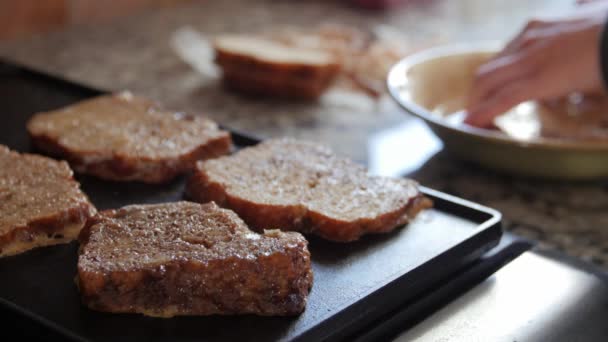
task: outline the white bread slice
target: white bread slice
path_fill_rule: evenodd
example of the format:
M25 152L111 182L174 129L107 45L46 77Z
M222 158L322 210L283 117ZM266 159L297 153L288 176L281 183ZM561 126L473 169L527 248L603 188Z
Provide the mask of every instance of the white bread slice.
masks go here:
M301 98L312 99L316 98L323 93L339 73L340 66L334 55L327 51L318 49L295 47L268 39L253 36L239 35L227 35L218 37L215 41L216 63L222 68L225 84L230 88L244 93L277 97Z
M216 49L223 53L238 55L255 59L261 62L269 63L299 65L317 66L321 67L335 64L335 59L333 55L325 50L309 48L304 48L286 45L272 40L257 37L241 35L225 35L217 38L215 42Z

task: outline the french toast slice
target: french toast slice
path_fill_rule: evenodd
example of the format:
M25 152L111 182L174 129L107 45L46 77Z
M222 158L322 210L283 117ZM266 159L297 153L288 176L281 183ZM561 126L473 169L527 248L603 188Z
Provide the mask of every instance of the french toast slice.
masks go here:
M165 183L180 174L186 173L193 169L196 161L226 154L231 150L231 139L229 133L218 128L216 123L206 118L175 112L166 111L147 99L135 96L127 92L96 97L53 111L36 114L26 125L34 145L39 149L53 156L66 159L77 172L94 175L100 178L117 181L139 181L149 183Z
M421 194L415 181L403 178L368 176L366 169L346 158L338 157L329 149L314 143L289 139L275 139L263 142L253 147L245 148L232 155L197 163L197 168L190 178L186 190L189 198L202 203L213 201L219 205L234 210L252 229L275 228L315 234L330 240L344 242L358 240L363 234L388 232L409 222L422 210L431 206L432 202Z
M80 189L80 185L73 177L72 171L66 162L56 161L46 157L30 154L23 154L10 150L7 146L0 145L0 257L18 254L34 248L68 242L76 239L81 229L89 217L95 213L95 208L89 201L87 197Z
M139 313L150 316L169 317L179 315L246 314L269 315L296 315L305 309L307 296L312 285L312 274L307 241L299 233L268 230L260 234L251 231L234 212L220 208L213 203L202 204L182 202L147 205L134 205L102 212L90 220L80 236L81 247L79 253L77 282L84 304L95 310L118 313Z

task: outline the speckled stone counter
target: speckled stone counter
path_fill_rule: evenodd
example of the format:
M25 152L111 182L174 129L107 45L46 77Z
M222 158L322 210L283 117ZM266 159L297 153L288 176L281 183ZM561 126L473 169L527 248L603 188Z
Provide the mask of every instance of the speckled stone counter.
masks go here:
M179 57L173 47L176 31L189 27L206 35L228 32L246 32L263 30L281 25L309 26L325 22L341 23L363 28L373 28L383 24L403 34L403 43L413 50L441 42L505 39L517 31L529 16L561 13L571 8L573 0L525 0L503 1L469 0L412 0L399 9L385 12L367 12L350 7L347 1L272 1L234 0L201 2L160 12L147 12L102 26L72 28L66 31L0 44L0 56L43 71L106 90L127 89L157 99L170 108L205 114L230 127L264 137L289 135L323 142L365 164L369 158L368 139L372 135L411 120L388 98L374 100L361 94L332 93L315 103L271 101L242 97L225 92L217 80L204 78ZM542 247L557 248L608 268L608 183L577 184L544 182L536 180L514 179L459 162L440 152L412 175L425 185L493 207L504 213L506 229L540 241Z

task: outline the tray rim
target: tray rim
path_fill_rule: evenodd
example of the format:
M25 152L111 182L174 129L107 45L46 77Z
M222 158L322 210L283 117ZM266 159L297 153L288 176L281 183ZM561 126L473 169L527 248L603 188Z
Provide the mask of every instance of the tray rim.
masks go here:
M423 186L419 186L420 191L433 200L438 200L452 204L456 204L460 207L480 213L486 216L486 219L478 223L474 230L473 228L468 236L457 244L432 257L432 258L405 273L396 273L386 277L390 280L380 287L373 287L361 294L361 298L357 301L349 305L337 308L333 315L326 317L314 328L294 337L292 341L324 340L333 340L336 336L316 336L315 331L322 330L320 326L331 323L333 323L328 321L339 319L341 314L348 310L353 310L353 307L361 304L366 301L371 301L371 297L375 295L380 295L380 291L387 291L386 287L397 286L403 281L413 272L417 272L433 263L445 258L447 254L456 253L458 249L465 249L464 244L471 243L473 239L483 234L495 235L496 239L485 245L478 248L477 253L473 252L470 256L474 256L472 260L477 260L485 252L497 246L503 234L502 225L502 214L498 211L489 207L455 196ZM342 334L338 340L342 340L357 331L352 329L351 325L347 326L341 326L341 330L332 334ZM462 218L448 211L443 211L434 207L430 209L439 211ZM472 222L476 222L471 219L466 219Z

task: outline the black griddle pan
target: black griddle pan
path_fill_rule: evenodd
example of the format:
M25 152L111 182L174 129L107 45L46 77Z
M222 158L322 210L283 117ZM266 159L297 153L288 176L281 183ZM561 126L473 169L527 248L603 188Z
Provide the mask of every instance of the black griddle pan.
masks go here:
M16 256L0 259L0 313L25 326L31 323L32 329L41 325L57 336L85 341L271 341L275 340L296 341L308 340L315 341L345 339L359 329L423 295L452 277L454 273L473 262L499 242L501 235L501 215L495 210L427 188L422 188L423 192L434 201L434 208L423 213L414 222L389 234L364 237L361 241L347 244L333 243L309 236L314 272L314 283L305 313L295 317L220 316L203 317L151 318L133 314L109 314L92 311L81 305L74 281L77 258L77 243L41 248ZM3 61L0 65L0 143L22 152L33 152L24 124L33 113L58 108L103 92L92 89ZM138 203L155 203L183 199L184 178L165 185L148 185L137 183L114 183L80 175L76 177L92 201L100 210ZM233 131L234 143L240 148L258 143L258 139Z

